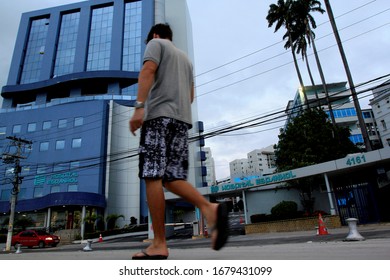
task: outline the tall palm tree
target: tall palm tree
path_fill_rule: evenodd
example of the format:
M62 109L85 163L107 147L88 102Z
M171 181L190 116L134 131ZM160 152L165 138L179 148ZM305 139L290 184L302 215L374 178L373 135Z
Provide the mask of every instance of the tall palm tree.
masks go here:
M327 86L322 68L316 47L315 42L315 33L311 30L316 28L316 23L311 13L316 12L324 13L326 11L322 9L320 1L314 0L299 0L293 2L292 9L295 15L295 27L297 39L294 43L296 45L296 49L297 53L302 50L302 55L306 57L306 62L308 66L307 55L307 45L312 45L316 61L317 67L319 72L325 95L327 102L329 114L333 125L336 125L335 119L329 97L328 87Z
M291 7L294 1L290 0L278 0L277 4L271 4L269 8L268 14L266 18L268 22L268 27L272 27L275 23L275 28L274 32L276 32L283 26L286 28L288 36L289 41L291 46L293 45L291 33L293 22L294 20ZM295 51L291 47L295 67L298 77L301 89L304 96L304 102L307 108L309 108L308 100L303 81L302 76L300 72L295 53Z
M355 88L352 77L346 57L341 41L336 24L334 18L332 9L329 0L325 0L325 4L332 27L337 43L343 63L346 73L352 96L356 110L359 124L367 151L371 151L372 149L367 130L362 114L360 106Z
M295 26L291 32L292 39L293 43L293 49L296 53L297 54L301 54L302 56L302 60L305 62L306 66L312 86L314 87L315 85L314 79L312 73L310 65L308 61L307 51L307 47L310 46L310 39L303 35L304 32L300 30ZM319 107L321 106L317 90L315 90L315 94L317 102ZM291 41L287 40L284 46L286 50L287 49L291 47L290 42ZM288 39L288 35L287 33L283 36L283 40ZM314 32L313 35L314 37Z

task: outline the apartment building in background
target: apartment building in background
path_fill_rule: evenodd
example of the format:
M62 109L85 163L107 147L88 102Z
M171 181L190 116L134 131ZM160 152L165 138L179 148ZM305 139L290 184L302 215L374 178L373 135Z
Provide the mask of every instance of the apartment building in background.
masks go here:
M347 82L340 82L327 84L327 89L328 93L326 96L323 85L305 86L305 91L310 108L320 107L327 113L330 119L329 102L332 109L336 124L336 125L349 128L351 132L350 140L355 144L364 147L364 142L361 130L359 124L356 109L351 97L351 92L346 86ZM285 127L306 108L303 91L298 89L293 100L290 100L287 105L286 110L287 119ZM375 147L380 147L380 140L376 130L376 124L371 109L364 109L362 112L363 118L366 125L371 143Z

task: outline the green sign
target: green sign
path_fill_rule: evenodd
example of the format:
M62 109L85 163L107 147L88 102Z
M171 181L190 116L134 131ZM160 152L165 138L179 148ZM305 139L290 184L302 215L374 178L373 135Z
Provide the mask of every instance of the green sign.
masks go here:
M287 172L266 176L256 179L254 185L252 181L245 181L245 182L229 184L225 184L220 186L211 186L210 189L212 194L215 193L227 191L232 191L236 190L245 189L258 186L281 182L295 178L297 176L291 171L287 171Z
M51 185L72 184L78 183L78 172L64 172L66 173L55 174L50 176L42 175L35 176L34 183L35 186L40 185L45 185L43 184Z
M291 171L287 171L289 172L280 173L273 175L267 176L261 177L263 178L256 179L256 185L263 185L280 182L291 179L295 178L297 176Z

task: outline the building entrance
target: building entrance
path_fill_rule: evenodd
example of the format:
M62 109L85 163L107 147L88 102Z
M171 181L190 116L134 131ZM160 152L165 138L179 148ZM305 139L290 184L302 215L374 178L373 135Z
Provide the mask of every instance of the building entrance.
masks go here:
M380 221L380 218L378 208L376 202L375 193L373 187L373 185L367 182L362 183L345 185L334 187L334 193L336 201L341 222L344 225L346 225L346 219L351 218L357 218L361 224L371 223Z

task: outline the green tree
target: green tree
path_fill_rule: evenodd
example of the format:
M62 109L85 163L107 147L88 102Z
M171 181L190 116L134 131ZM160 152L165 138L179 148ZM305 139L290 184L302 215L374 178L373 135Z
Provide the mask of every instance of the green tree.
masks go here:
M115 228L116 222L119 218L123 218L123 219L125 218L124 215L112 214L111 214L107 216L106 219L107 226L107 230L111 230Z
M279 137L279 141L275 148L276 164L278 171L283 171L302 167L324 162L344 157L350 153L359 152L358 148L349 140L350 132L347 127L334 127L329 121L328 116L322 109L314 109L310 111L306 111L288 124L287 128L280 133Z
M90 233L95 231L95 227L96 221L101 219L104 218L100 215L95 214L97 213L89 213L89 214L85 216L84 220L85 224L85 232Z
M321 109L313 109L302 114L289 123L286 129L280 133L278 143L275 147L276 165L279 172L307 166L324 162L344 157L350 153L358 152L360 150L349 140L350 132L347 127L334 126L329 122L328 115ZM310 215L314 210L314 199L312 192L314 188L323 182L323 178L315 177L310 177L287 182L288 187L299 190L301 203L306 214Z

